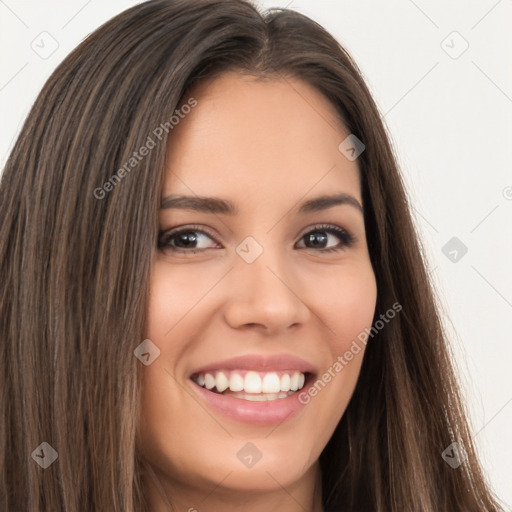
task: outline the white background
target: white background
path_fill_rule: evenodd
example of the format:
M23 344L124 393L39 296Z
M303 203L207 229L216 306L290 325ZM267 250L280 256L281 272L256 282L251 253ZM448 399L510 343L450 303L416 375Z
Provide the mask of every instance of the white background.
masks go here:
M422 234L431 269L452 335L457 361L468 402L475 440L491 483L509 508L512 504L512 370L512 272L512 180L510 147L512 142L512 0L422 2L418 0L358 1L266 0L258 2L263 7L288 6L315 19L336 37L351 53L362 71L383 114L395 147L415 209L416 223ZM59 62L85 37L106 20L138 2L125 0L44 1L0 0L0 163L2 167L36 95ZM452 237L456 237L469 249L465 255L458 251L454 263L441 250ZM55 53L42 59L31 46L48 52L58 44Z

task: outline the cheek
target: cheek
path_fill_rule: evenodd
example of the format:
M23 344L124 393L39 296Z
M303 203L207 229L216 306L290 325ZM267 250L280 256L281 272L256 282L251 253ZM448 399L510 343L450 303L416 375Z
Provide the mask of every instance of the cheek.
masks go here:
M373 271L351 279L347 279L345 283L339 287L339 296L337 302L337 313L333 312L334 329L339 338L339 350L347 350L347 346L352 344L352 341L357 339L368 328L370 328L374 317L377 297L377 289Z
M323 352L324 365L313 387L307 395L302 395L303 403L316 403L318 417L333 429L343 414L355 388L359 375L366 346L366 334L372 326L377 298L377 289L375 277L370 263L345 268L339 272L333 272L321 282L322 286L315 287L316 292L310 291L310 306L323 324L329 328L325 344L318 349Z
M149 300L146 312L146 337L154 341L168 360L178 362L192 346L193 340L199 338L210 318L211 313L208 309L209 291L214 288L222 277L222 270L208 265L170 265L164 261L157 261L154 266L151 278Z
M374 316L377 297L376 281L370 262L350 265L336 271L323 274L310 281L317 283L314 287L310 286L306 294L309 299L309 305L316 315L329 330L330 335L327 339L330 350L338 354L345 352L353 340L366 329L370 327Z
M174 329L177 324L201 297L210 286L208 276L194 275L192 279L191 273L178 267L167 265L162 261L157 261L154 266L150 284L150 294L147 312L147 319L148 337L162 338L170 335L169 331Z
M204 411L198 409L174 378L169 375L168 368L163 367L162 356L150 366L144 368L143 383L141 391L141 403L139 421L137 432L137 450L145 461L175 482L200 481L197 469L194 464L201 456L201 449L205 449L197 439L222 438L222 432L217 432L211 422L205 421ZM215 461L205 456L202 463L202 473L215 474ZM204 421L197 421L197 416Z
M140 420L138 432L138 443L145 458L165 472L174 472L177 468L169 466L171 462L164 454L179 452L175 437L165 435L166 432L177 431L184 419L179 416L183 397L175 376L175 367L171 362L178 361L187 343L180 343L186 333L180 332L181 326L180 320L186 313L188 303L193 304L196 293L193 287L185 285L179 274L169 276L169 270L158 261L154 267L151 278L145 335L160 349L160 355L150 365L142 367L141 401Z

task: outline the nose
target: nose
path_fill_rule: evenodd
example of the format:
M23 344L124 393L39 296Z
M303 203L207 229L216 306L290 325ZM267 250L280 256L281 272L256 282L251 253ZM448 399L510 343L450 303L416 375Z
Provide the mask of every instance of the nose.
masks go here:
M284 264L283 257L265 251L254 263L247 263L240 258L236 261L234 269L230 272L229 297L224 309L225 321L233 328L239 329L246 327L259 330L267 334L277 334L306 323L311 315L310 310L304 301L307 300L293 276L293 271Z

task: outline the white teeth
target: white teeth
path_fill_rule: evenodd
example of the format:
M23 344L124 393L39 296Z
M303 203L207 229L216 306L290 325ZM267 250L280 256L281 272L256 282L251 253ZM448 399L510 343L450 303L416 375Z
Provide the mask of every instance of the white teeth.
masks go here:
M216 385L217 391L221 393L226 390L229 386L229 382L226 376L223 372L218 372L216 376Z
M250 401L269 401L288 397L290 395L284 391L279 393L255 394L240 393L236 395L236 398L242 399Z
M290 389L290 377L288 374L284 374L281 378L280 384L281 390L282 391L289 391Z
M229 389L234 392L238 392L243 390L244 388L244 379L240 374L232 372L230 376L229 385Z
M290 390L295 391L297 391L299 387L299 372L295 372L292 376L291 378L290 385Z
M244 390L248 393L261 393L262 389L262 383L261 378L258 373L252 371L248 371L246 375L244 381Z
M262 383L261 389L263 393L278 393L281 389L280 383L280 379L276 373L267 373L264 377Z
M206 389L212 389L215 385L215 379L213 375L209 373L206 373L204 377L205 385Z
M204 387L209 390L215 389L216 392L221 393L225 392L240 393L240 399L245 394L259 395L260 397L253 400L263 400L281 398L288 396L287 392L294 392L302 388L305 383L305 375L301 372L297 371L285 372L264 372L248 371L226 370L220 370L197 374L194 380L199 386ZM271 398L262 397L263 394Z

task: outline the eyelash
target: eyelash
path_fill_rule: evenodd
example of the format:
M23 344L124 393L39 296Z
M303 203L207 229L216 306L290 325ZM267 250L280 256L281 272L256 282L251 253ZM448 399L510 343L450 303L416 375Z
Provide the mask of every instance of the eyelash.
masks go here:
M334 225L321 224L314 226L302 235L301 234L300 241L306 236L315 233L322 232L334 235L341 240L338 246L316 250L319 252L336 252L352 246L355 241L355 237L346 230ZM166 233L162 232L159 235L158 248L165 249L175 252L196 254L195 253L211 248L196 249L198 248L187 249L171 246L170 241L179 235L190 232L203 234L207 236L217 243L214 236L202 227L193 225ZM304 247L300 249L306 249L315 250L314 248L308 247Z

